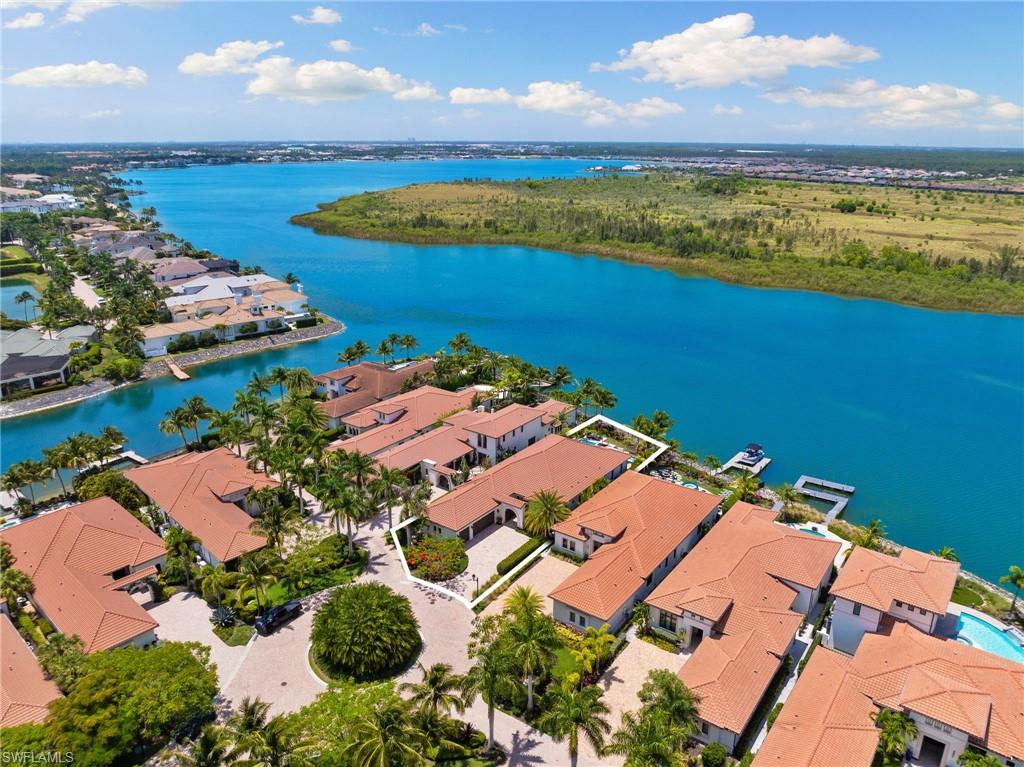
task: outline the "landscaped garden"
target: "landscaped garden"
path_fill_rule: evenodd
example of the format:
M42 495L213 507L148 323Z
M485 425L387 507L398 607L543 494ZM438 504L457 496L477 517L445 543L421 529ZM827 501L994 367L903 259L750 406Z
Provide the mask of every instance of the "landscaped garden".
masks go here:
M441 582L449 580L465 571L468 566L468 557L463 540L459 537L422 536L412 545L405 549L406 561L413 576L434 582Z

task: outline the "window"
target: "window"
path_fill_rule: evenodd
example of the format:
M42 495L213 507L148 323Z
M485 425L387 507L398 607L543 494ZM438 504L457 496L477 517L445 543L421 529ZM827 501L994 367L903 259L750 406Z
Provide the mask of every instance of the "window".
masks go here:
M902 601L898 600L895 601L895 606L898 607L902 607L903 605Z
M570 551L575 551L575 541L571 539L563 537L563 543L565 548Z
M645 584L649 586L652 583L653 577L652 575L648 575L645 580Z
M675 615L661 610L659 617L659 626L664 629L674 632L677 630L677 619Z
M578 624L582 627L586 625L586 621L585 616L581 614L579 617Z
M701 723L701 733L705 735L709 735L709 728L708 723L702 720Z
M576 621L576 615L575 611L570 610L569 614L570 618L570 622L575 623Z
M854 603L852 610L852 614L858 617L861 613L861 605L856 603Z
M477 447L487 448L487 437L481 434L477 434Z
M919 611L921 615L925 615L926 614L926 610L923 608L919 608Z

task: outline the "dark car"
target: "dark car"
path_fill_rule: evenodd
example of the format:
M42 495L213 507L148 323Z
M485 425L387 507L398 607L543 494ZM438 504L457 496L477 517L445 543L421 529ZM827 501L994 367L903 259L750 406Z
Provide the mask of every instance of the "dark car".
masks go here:
M284 604L273 607L255 621L255 629L262 635L267 635L273 632L277 628L296 617L302 612L302 607L300 602L295 599Z

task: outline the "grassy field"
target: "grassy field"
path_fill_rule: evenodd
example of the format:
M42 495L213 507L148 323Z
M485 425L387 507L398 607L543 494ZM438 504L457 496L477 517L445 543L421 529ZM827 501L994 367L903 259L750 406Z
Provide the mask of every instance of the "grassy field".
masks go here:
M5 245L0 250L0 270L6 283L18 283L18 281L31 285L40 295L50 279L45 274L37 273L33 270L40 267L33 257L24 247L16 245Z
M758 181L730 178L711 179L657 174L502 182L463 182L417 185L345 198L291 219L320 233L423 243L506 243L565 250L665 265L742 284L796 288L875 298L941 309L1024 314L1024 270L1018 249L1024 238L1024 199L1015 196L902 189Z

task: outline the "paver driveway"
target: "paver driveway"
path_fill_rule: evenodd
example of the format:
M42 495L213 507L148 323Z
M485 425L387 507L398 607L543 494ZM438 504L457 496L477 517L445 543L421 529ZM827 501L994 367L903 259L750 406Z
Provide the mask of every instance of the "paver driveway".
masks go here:
M640 705L637 695L649 672L656 669L666 669L676 674L688 656L673 653L659 648L649 642L636 638L620 653L613 663L602 675L598 683L604 691L604 701L610 710L609 722L618 727L622 713L639 709Z
M489 604L483 612L484 615L493 615L501 612L504 606L504 601L510 590L521 586L530 587L545 600L545 610L547 614L551 614L553 607L553 602L547 595L573 572L577 569L577 566L565 560L550 556L543 556L521 576L515 580L510 589Z
M494 575L498 564L517 549L530 540L528 536L513 527L502 525L492 525L474 539L467 547L468 565L466 571L442 585L471 599L472 592L478 583L483 584Z
M210 657L217 667L220 689L225 689L241 664L250 646L229 647L214 634L209 619L211 611L204 600L192 593L177 593L165 602L153 606L147 611L160 624L156 631L157 637L167 641L194 641L207 645L211 651Z

